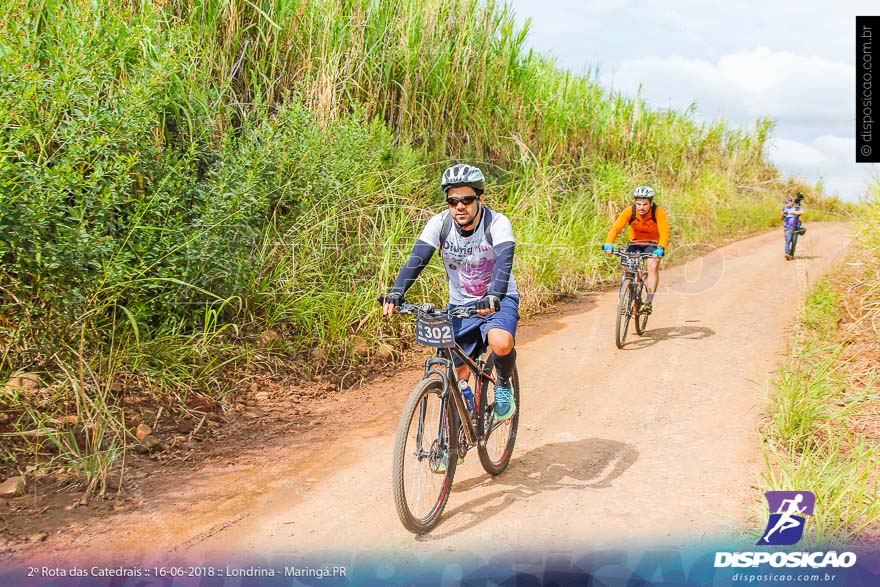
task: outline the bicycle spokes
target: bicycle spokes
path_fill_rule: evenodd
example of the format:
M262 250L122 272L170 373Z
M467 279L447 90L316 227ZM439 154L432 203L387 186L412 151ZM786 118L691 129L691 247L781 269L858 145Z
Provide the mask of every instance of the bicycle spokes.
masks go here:
M412 393L399 424L393 469L393 478L395 501L401 520L409 530L418 533L426 531L436 523L446 501L454 472L454 463L450 464L449 453L453 452L447 427L448 416L440 382L436 380L423 380Z
M439 441L435 440L432 444L431 450L427 455L430 467L432 472L436 473L441 465L444 451Z
M481 391L484 407L478 418L478 433L482 441L478 446L478 451L481 463L485 471L493 475L497 475L504 471L509 464L515 440L521 406L520 401L518 375L515 368L510 381L514 401L517 406L517 411L512 418L502 421L496 420L494 416L494 384L487 382Z

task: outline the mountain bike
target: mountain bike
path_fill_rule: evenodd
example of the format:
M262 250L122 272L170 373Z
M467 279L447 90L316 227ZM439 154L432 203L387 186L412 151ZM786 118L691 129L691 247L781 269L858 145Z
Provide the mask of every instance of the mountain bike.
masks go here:
M438 310L432 303L419 305L404 303L399 308L399 314L414 314L416 341L420 344L437 349L435 356L425 361L423 378L411 392L400 419L395 442L392 471L393 495L399 517L405 528L416 534L425 534L438 523L449 497L456 467L472 449L476 448L481 463L485 471L493 476L502 473L509 465L516 438L521 403L518 374L515 368L510 381L517 412L507 421L497 421L494 417L494 363L490 353L488 359L483 355L474 360L455 342L452 319L478 316L473 306ZM453 356L457 357L470 371L470 379L474 381L474 409L470 411L459 387Z
M635 326L637 334L641 335L645 333L649 315L641 312L642 306L646 303L647 291L646 286L647 272L645 259L652 257L652 253L634 252L629 253L621 249L614 249L613 254L620 257L623 274L619 291L616 321L615 343L618 349L623 348L628 330L630 318L634 318Z

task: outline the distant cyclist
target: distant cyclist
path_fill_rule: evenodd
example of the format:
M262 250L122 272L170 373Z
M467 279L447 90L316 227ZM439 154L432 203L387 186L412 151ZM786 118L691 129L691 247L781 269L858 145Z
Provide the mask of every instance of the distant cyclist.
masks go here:
M804 198L803 194L798 193L796 199L788 195L785 199L785 205L782 211L782 219L784 223L785 249L785 260L793 260L798 238L801 228L801 217L804 212L801 202Z
M383 311L385 316L391 316L404 299L404 295L428 263L436 249L440 249L448 278L450 294L450 307L475 306L481 318L453 319L456 340L465 352L476 358L488 344L493 354L496 367L494 414L496 420L508 420L515 414L516 408L510 382L516 361L515 337L518 320L519 293L512 271L515 243L511 223L506 216L483 206L485 179L481 170L473 165L456 164L443 171L441 184L448 208L430 219L413 247L409 260L401 270L393 287L386 296ZM469 370L455 359L459 380L467 381Z
M670 236L670 225L664 208L653 202L655 191L650 186L639 186L632 192L636 202L622 211L608 233L602 248L609 255L614 249L613 244L618 235L625 227L629 225L629 242L625 252L647 252L654 256L647 261L648 278L646 283L647 289L647 302L642 307L641 313L651 314L653 310L652 302L659 283L659 274L660 258L664 256Z

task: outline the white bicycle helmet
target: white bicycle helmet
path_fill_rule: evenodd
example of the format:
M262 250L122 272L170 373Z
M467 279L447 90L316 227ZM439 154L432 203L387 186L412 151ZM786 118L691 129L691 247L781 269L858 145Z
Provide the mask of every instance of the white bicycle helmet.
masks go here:
M646 199L653 199L655 195L654 191L651 187L642 185L636 188L633 193L634 198L639 199L643 198Z
M452 187L459 186L468 186L473 188L480 196L485 190L485 178L481 170L477 167L465 164L455 164L444 171L442 176L441 187L445 193Z

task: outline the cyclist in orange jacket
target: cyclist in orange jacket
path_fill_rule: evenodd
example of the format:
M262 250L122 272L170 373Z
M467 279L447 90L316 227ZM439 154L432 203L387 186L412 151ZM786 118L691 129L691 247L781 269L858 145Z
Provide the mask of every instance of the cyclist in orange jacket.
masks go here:
M651 315L653 298L659 284L659 274L660 258L664 256L670 236L670 226L665 209L652 201L656 193L650 186L639 186L634 191L635 203L622 211L608 233L602 248L609 255L614 249L613 244L619 233L629 225L629 242L625 252L650 252L654 256L647 260L648 277L647 282L647 303L643 306L641 312Z

